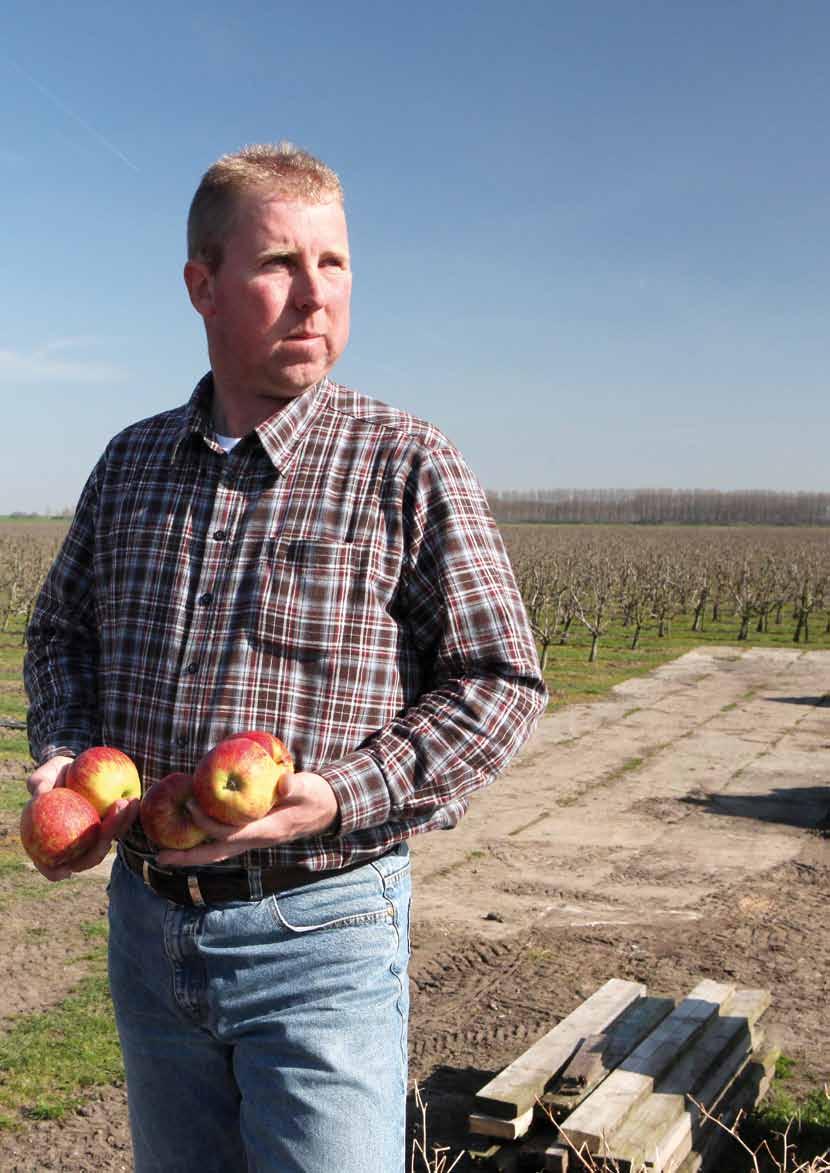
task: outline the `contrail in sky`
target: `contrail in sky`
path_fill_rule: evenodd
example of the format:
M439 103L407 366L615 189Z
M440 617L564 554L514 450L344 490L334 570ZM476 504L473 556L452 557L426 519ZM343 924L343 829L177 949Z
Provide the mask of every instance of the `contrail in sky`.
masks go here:
M63 112L74 120L86 131L95 138L132 170L138 173L140 169L113 144L71 109L56 95L34 77L16 61L6 55L6 59L33 85L39 90Z

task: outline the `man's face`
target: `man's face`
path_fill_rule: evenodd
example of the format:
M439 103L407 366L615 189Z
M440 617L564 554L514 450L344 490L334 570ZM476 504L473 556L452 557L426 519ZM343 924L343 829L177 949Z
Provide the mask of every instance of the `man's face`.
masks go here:
M240 200L233 229L225 244L223 262L213 275L197 263L190 263L185 271L192 301L205 320L212 367L216 378L233 394L292 399L310 387L332 368L348 341L351 282L347 227L344 210L336 200L318 204L289 201L266 192L247 193Z

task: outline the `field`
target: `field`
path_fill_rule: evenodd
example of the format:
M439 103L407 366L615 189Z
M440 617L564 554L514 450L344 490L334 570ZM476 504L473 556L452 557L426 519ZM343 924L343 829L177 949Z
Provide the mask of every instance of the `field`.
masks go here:
M754 1137L776 1128L797 1104L814 1123L802 1131L803 1152L830 1144L822 1086L830 1080L828 868L825 837L830 661L826 581L829 531L781 530L651 530L592 527L506 527L505 535L531 610L534 606L532 566L546 567L546 606L553 608L563 575L600 637L575 613L567 627L568 587L558 616L537 606L535 619L550 635L546 667L553 703L534 739L503 780L481 796L456 832L416 842L411 1072L426 1092L432 1139L456 1152L465 1146L463 1120L471 1091L609 976L640 979L656 992L679 996L702 976L769 987L786 1057L769 1112L752 1123ZM20 673L25 603L19 603L0 635L0 1168L12 1170L129 1170L125 1103L104 978L106 875L91 875L50 887L28 868L15 837L28 763ZM0 530L0 556L8 547L42 565L59 539L61 526L10 524ZM632 649L636 613L623 586L635 563L654 572L637 647ZM805 580L809 588L809 640L794 641ZM693 630L703 570L710 585L699 631ZM753 569L753 610L740 593L742 567ZM610 586L598 621L595 607L604 562ZM670 564L671 599L666 606L654 589ZM720 594L712 567L724 567ZM699 572L688 587L681 568Z

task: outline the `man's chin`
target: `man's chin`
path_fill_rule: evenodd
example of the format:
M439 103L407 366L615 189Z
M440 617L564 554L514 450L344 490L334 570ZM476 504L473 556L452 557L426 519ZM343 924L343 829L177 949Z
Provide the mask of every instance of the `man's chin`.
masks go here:
M316 385L324 376L330 368L316 364L287 364L283 361L278 375L271 380L269 388L263 389L263 393L273 398L284 398L289 399L298 397Z

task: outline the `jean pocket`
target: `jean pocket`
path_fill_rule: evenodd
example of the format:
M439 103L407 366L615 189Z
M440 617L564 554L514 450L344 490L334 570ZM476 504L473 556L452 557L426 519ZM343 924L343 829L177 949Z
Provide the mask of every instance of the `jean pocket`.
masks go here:
M394 906L385 893L383 883L373 867L369 865L361 869L304 886L294 890L276 894L270 897L272 912L279 927L294 933L304 933L356 926L389 923L394 919Z

